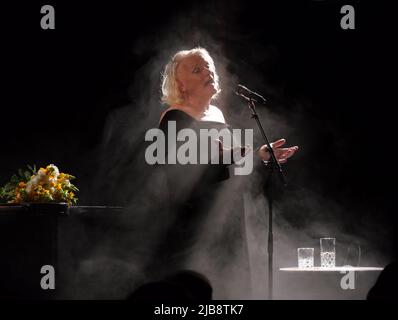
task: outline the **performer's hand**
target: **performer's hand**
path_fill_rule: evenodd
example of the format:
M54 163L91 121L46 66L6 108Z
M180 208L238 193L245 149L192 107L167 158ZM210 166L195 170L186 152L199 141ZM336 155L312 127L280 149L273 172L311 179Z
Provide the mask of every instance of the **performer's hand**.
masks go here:
M276 141L271 143L271 146L274 152L276 158L279 163L283 163L287 162L288 157L289 158L298 150L298 146L297 146L282 148L280 147L285 144L286 140L284 139L280 139ZM264 145L259 148L258 153L262 160L265 161L269 161L270 159L270 154L266 145Z

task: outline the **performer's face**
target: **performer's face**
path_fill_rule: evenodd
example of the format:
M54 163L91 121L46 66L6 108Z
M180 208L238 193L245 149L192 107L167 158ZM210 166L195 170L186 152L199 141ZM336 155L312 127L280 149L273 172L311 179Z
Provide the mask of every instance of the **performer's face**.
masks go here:
M179 85L181 92L186 96L198 98L203 99L211 99L213 95L217 92L216 86L214 80L214 73L215 71L206 60L202 57L198 55L193 55L185 58L181 60L177 68L177 81Z

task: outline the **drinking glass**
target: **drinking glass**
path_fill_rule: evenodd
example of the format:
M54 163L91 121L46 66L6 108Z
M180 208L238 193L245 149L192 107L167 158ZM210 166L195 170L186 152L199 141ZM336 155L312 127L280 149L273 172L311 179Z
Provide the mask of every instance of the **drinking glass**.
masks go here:
M328 268L335 267L336 254L335 249L335 245L336 239L334 238L321 238L320 241L320 249L321 267Z
M314 248L298 248L298 267L301 268L310 268L314 267Z

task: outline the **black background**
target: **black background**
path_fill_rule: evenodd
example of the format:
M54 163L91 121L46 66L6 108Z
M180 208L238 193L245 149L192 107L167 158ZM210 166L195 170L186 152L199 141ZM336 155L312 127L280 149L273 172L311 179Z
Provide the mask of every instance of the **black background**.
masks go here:
M214 38L221 43L229 60L244 60L267 78L269 91L261 91L269 97L278 89L279 109L274 111L277 115L291 117L299 112L301 138L291 142L302 147L295 163L287 167L293 184L313 188L347 207L347 215L353 212L362 219L368 219L381 234L395 223L395 192L396 168L395 164L396 50L394 46L396 31L394 10L385 3L373 1L223 1L192 3L187 1L139 2L121 2L117 1L95 2L68 1L32 2L2 5L1 74L1 149L0 184L5 183L16 169L34 163L40 166L55 162L63 171L76 175L81 192L80 204L90 204L89 187L94 176L105 123L110 112L127 104L129 100L128 89L134 78L134 74L156 54L155 49L149 45L138 54L132 52L131 48L136 39L159 33L177 17L187 15L191 24L186 26L187 38L193 27L199 30L208 28L207 20L215 18L217 28L212 31ZM45 4L53 4L56 12L56 30L42 30L40 26L40 7ZM352 4L356 11L356 30L342 30L340 26L340 9L343 4ZM249 46L254 43L265 48L278 48L275 58L258 63L260 52L253 53ZM255 85L247 72L242 82ZM311 172L311 179L301 172L300 166ZM298 109L292 101L304 101Z

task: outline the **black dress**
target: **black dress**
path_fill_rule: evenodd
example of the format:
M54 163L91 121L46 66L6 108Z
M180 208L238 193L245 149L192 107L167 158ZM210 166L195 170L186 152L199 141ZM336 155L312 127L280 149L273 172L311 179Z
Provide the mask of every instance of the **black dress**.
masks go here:
M164 235L161 239L151 269L159 276L168 274L183 269L195 270L205 275L210 281L213 287L214 299L243 299L247 297L250 284L249 264L244 222L243 201L241 194L241 186L229 172L229 166L224 164L177 164L167 164L168 157L166 155L166 164L161 166L164 171L167 183L168 201L167 211L168 219ZM193 129L199 138L199 129L223 129L228 128L227 124L211 121L198 121L181 110L170 110L165 114L158 127L164 132L167 139L169 121L176 121L176 131L186 128ZM178 142L173 147L177 148L185 142Z

